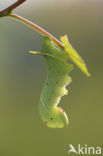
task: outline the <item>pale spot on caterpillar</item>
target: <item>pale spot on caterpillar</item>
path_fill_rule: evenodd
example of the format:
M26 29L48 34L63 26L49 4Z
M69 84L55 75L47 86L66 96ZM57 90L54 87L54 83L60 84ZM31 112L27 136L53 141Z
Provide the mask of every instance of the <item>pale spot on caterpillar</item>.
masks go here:
M65 87L64 90L64 95L68 95L68 91Z
M63 89L64 89L63 92L64 90L64 95L67 95L68 94L68 90L66 88L66 84Z

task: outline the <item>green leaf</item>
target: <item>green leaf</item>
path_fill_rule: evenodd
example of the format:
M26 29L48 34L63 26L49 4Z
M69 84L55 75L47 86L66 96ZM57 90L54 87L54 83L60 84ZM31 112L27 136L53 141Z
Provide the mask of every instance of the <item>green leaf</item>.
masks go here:
M65 36L62 36L60 39L64 46L64 50L68 55L71 60L79 67L82 72L86 74L86 76L90 76L90 73L88 71L86 66L84 62L77 52L76 51L71 45L68 40L68 38L65 34Z

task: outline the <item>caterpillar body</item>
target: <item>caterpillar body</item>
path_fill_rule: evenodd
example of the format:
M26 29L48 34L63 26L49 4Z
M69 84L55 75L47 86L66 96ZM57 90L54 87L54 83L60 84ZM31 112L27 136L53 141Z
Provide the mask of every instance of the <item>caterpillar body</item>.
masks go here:
M45 60L47 68L47 77L45 83L45 85L41 94L40 103L39 108L41 117L44 123L47 127L56 128L61 128L68 124L68 118L64 110L60 107L58 107L58 105L62 96L66 95L68 92L68 90L66 88L66 87L71 81L71 77L69 77L69 73L72 71L73 67L73 65L68 63L67 62L70 57L81 69L86 74L88 74L88 72L83 61L81 59L77 53L70 45L68 41L66 36L62 37L61 39L64 44L64 48L66 49L62 49L53 42L49 37L45 36L43 42L43 44L41 52L36 52L32 51L29 53L38 54L39 54L43 56ZM69 51L70 49L70 53Z
M44 58L47 66L47 76L43 90L41 95L39 108L42 119L45 125L52 128L61 128L65 125L68 125L68 118L66 114L62 108L58 106L60 99L62 96L67 94L66 85L67 85L71 82L71 78L68 75L69 72L73 69L73 65L71 64L67 64L67 60L68 58L67 54L60 51L59 47L56 47L49 37L44 37L43 46L41 52L39 52L37 53L43 55Z
M42 51L44 53L48 46L48 51L51 56L49 55L44 55L45 60L47 65L47 78L41 95L40 104L40 113L44 122L48 127L57 128L62 128L63 126L68 124L68 119L66 114L62 108L57 106L60 100L60 98L68 92L65 87L71 82L71 78L68 75L68 73L72 70L73 66L69 64L66 63L68 58L66 54L65 53L63 54L56 48L50 39L46 38L44 40Z

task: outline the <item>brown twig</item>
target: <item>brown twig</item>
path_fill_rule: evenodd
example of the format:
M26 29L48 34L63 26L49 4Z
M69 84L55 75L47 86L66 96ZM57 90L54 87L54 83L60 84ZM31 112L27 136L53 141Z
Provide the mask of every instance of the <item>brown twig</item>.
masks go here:
M26 1L27 0L19 0L17 1L10 6L5 9L1 11L0 12L0 17L6 16L10 14L13 10Z

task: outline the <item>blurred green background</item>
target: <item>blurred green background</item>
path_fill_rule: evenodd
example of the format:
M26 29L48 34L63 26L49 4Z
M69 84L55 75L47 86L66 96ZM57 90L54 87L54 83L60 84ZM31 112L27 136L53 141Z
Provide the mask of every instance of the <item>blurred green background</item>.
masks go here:
M36 1L27 2L15 11L17 13L27 18L46 29L58 38L62 35L67 34L71 43L79 53L85 61L92 77L88 78L76 67L72 72L71 75L73 81L68 88L69 88L69 95L62 98L61 105L66 111L69 117L70 125L61 129L51 129L44 126L41 120L38 108L41 91L43 87L46 76L46 67L42 56L33 55L28 53L29 50L33 50L40 51L42 44L42 37L38 33L24 25L7 17L0 19L0 156L35 156L33 155L42 156L68 156L69 144L73 144L76 148L78 144L92 146L99 146L103 147L103 87L102 83L103 79L103 0L97 0L84 1L78 0L69 1L65 0L45 1L45 4L39 0L40 4L36 6Z

